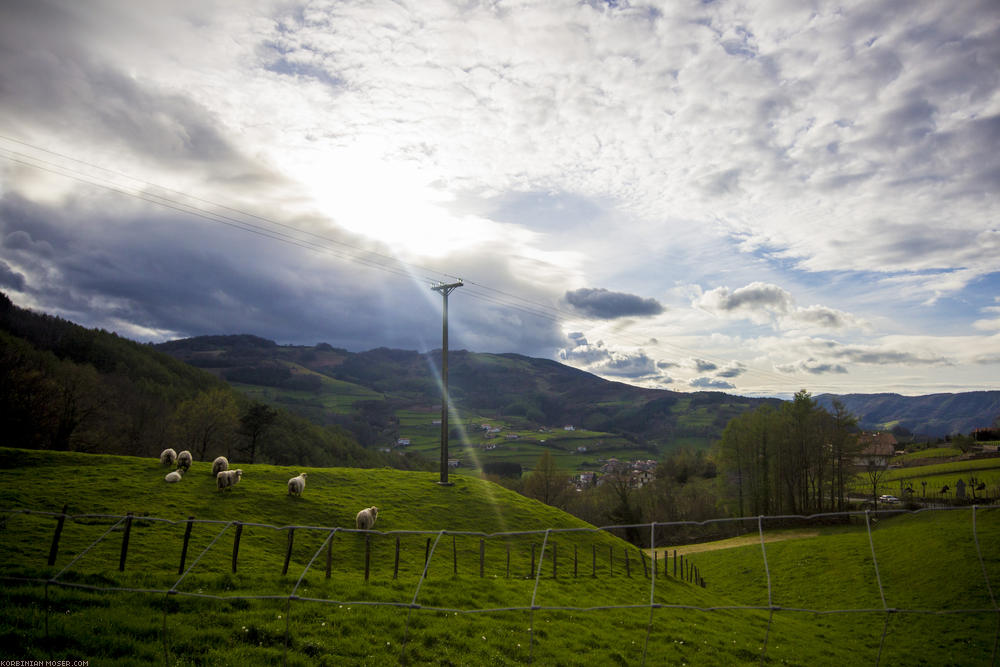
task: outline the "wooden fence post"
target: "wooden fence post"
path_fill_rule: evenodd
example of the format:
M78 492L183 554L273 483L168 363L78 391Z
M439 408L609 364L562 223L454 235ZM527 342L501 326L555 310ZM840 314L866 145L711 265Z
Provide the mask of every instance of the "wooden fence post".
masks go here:
M425 548L425 557L424 568L426 569L428 565L429 555L430 550L431 538L427 538Z
M55 530L50 548L48 559L48 566L54 566L57 557L58 547L66 516L68 505L64 505Z
M649 578L649 573L647 567L646 560L642 551L639 551L640 559L642 563L644 572L645 578Z
M397 535L395 539L395 554L394 561L393 580L397 579L398 574L400 551L400 537Z
M236 522L236 530L233 547L232 558L232 572L235 574L237 570L238 552L243 528L243 524L240 522Z
M370 567L370 551L371 537L369 533L365 533L365 554L364 563L365 567L364 574L364 580L366 583L369 581Z
M653 554L652 565L652 570L655 577L658 566L658 554L654 548Z
M683 553L680 556L680 568L681 572L680 575L680 580L685 580L685 575L686 573Z
M178 574L183 574L186 560L190 537L192 530L194 517L190 516L188 519L183 540L182 550Z
M125 521L125 525L121 548L119 566L119 571L122 572L124 571L129 541L133 515L132 512L128 512Z
M678 550L674 549L673 554L673 577L677 579L677 560L678 556L677 551Z
M479 549L479 574L480 578L484 578L484 564L485 546L485 542L484 538L480 538Z
M288 533L286 553L282 570L282 576L286 575L289 567L291 553L292 553L294 538L294 528L289 528Z

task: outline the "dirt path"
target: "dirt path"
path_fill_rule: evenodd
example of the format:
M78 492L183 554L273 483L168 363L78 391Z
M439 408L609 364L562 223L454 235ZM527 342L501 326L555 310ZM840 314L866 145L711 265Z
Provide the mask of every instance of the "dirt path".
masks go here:
M760 545L760 534L751 534L710 542L656 549L657 557L662 557L664 553L671 554L676 550L679 555L683 555L751 545ZM765 533L764 538L765 543L775 542L796 539L802 539L818 537L820 533L814 529L804 529L800 530L788 530L777 532ZM651 549L642 550L650 557L652 553Z

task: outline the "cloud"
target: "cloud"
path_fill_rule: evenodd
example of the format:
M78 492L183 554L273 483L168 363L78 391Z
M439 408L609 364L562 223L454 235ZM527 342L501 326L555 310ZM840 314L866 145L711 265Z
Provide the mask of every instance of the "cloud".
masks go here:
M993 316L975 320L972 324L973 328L982 331L1000 331L1000 306L983 307L980 312Z
M0 287L21 291L25 288L26 281L24 275L14 270L4 261L0 261Z
M748 369L745 364L739 362L735 362L716 372L716 377L733 378L738 377L746 373Z
M792 373L803 372L815 375L830 374L845 374L848 372L844 365L826 362L818 362L814 359L810 359L791 364L781 364L775 365L776 370L786 373Z
M724 317L745 318L759 324L769 323L783 329L839 329L864 326L863 321L848 313L820 305L797 307L791 293L776 285L757 281L733 290L722 286L697 295L692 302L693 306Z
M697 358L691 360L695 369L700 373L708 372L716 370L719 367L713 362Z
M754 282L746 286L732 291L725 287L719 287L704 293L694 304L709 311L725 313L740 311L753 313L760 311L785 313L792 307L793 301L791 294L785 290L775 285L758 282Z
M670 383L671 379L661 374L657 363L643 351L619 350L608 349L601 341L593 345L587 344L581 335L570 336L575 345L560 349L557 356L561 360L573 366L581 367L590 372L601 375L633 379L658 379L660 383Z
M725 381L706 377L700 377L691 380L688 382L689 386L702 389L720 389L718 390L734 389L735 385Z
M998 288L1000 245L994 194L1000 189L1000 118L996 103L1000 18L992 0L953 4L915 0L900 13L893 4L841 6L715 2L667 4L655 10L623 3L527 3L505 12L488 3L315 3L250 0L250 4L99 3L80 10L76 4L11 0L0 23L0 109L6 135L89 161L93 168L37 151L35 156L128 185L135 197L114 196L69 178L0 158L0 233L4 238L0 283L21 287L33 307L109 328L150 336L244 330L287 342L331 339L345 346L436 347L440 299L426 288L444 272L470 281L452 299L452 345L568 358L627 377L674 368L681 384L694 370L632 351L641 346L676 359L732 359L697 372L751 382L755 365L782 364L815 375L889 383L890 366L918 368L893 380L912 386L947 381L993 386L971 359L991 359L991 339L967 332L997 332L996 310L975 310ZM331 239L343 253L310 251L316 238L293 247L148 205L163 190L153 183L281 221L280 234L296 228ZM560 303L610 325L567 343L560 323L527 311L556 312ZM410 261L387 272L343 259L353 246ZM752 338L750 323L779 331L774 347ZM715 287L684 300L672 292L684 284ZM803 331L843 337L827 346L805 339ZM7 155L29 149L0 138Z
M650 316L657 315L663 312L664 308L657 300L619 292L613 292L603 288L581 288L571 291L567 291L565 295L566 301L576 309L589 316L601 319L612 319L631 316Z

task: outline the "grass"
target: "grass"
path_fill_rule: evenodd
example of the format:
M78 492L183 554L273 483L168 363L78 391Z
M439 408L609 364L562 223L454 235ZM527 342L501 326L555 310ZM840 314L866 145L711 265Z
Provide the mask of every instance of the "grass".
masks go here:
M960 456L962 454L961 450L956 447L937 447L914 451L905 454L898 454L892 458L892 463L906 463L928 459L945 458L952 458Z
M821 609L875 609L851 614L776 611L769 627L766 607L768 590L760 543L688 554L710 582L705 589L659 572L653 589L635 548L566 514L475 478L455 477L453 487L440 487L434 474L389 470L309 469L308 487L301 498L287 496L284 482L301 469L262 465L244 466L244 480L225 495L214 490L207 463L198 463L178 485L163 482L164 469L153 459L0 449L0 576L0 642L7 656L37 659L89 659L95 664L270 664L286 660L291 665L360 664L641 664L679 664L760 664L766 641L765 662L808 665L874 663L886 617L872 575L871 549L860 526L780 526L808 531L766 545L776 604ZM990 608L982 573L1000 582L1000 511L979 511L977 533L985 558L981 567L970 538L969 509L881 520L873 534L888 603L903 608L942 610ZM899 649L904 642L920 648L917 662L988 664L997 619L994 614L891 615L889 655L912 658L918 649ZM124 573L118 570L123 531L109 529L117 519L94 516L66 521L55 566L45 565L56 519L39 512L60 510L65 503L72 514L122 514L161 517L178 523L133 521ZM370 578L364 582L364 540L358 532L337 532L324 550L332 526L350 526L356 509L372 504L381 507L370 549ZM188 516L207 522L193 524L185 577L178 575L179 555ZM260 523L243 527L236 574L231 567L235 528L231 521ZM290 525L317 527L296 529L287 574L282 574ZM441 534L443 529L490 534L484 541L483 577L479 572L480 534ZM104 589L75 588L15 578L48 580L58 574L59 581ZM126 592L116 587L166 591L175 586L179 594ZM400 542L399 570L393 578L396 537ZM429 537L432 550L426 578L422 578ZM331 553L331 577L325 578L326 554ZM527 535L495 534L536 530Z
M884 474L880 480L878 494L893 494L903 499L901 488L907 485L913 488L917 499L924 497L931 499L950 500L955 499L955 487L959 479L968 485L972 478L986 485L986 489L976 492L976 498L1000 498L1000 458L987 458L943 463L888 470ZM865 473L855 477L852 487L854 492L868 495L872 493L871 485ZM972 491L966 486L966 499L972 501ZM949 491L943 494L939 491L945 486L949 486Z

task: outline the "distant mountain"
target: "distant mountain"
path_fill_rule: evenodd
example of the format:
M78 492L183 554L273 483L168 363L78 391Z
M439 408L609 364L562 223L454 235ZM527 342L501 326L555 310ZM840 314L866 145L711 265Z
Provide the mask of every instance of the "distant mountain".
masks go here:
M911 397L892 393L832 395L822 394L815 397L819 404L829 410L834 399L838 399L850 413L858 417L860 426L867 430L888 430L899 426L916 435L935 438L957 433L969 434L973 429L989 427L1000 415L1000 391L977 391L979 392L945 393Z
M745 398L718 392L685 393L637 387L616 382L552 361L515 354L491 354L454 350L449 352L449 389L455 406L464 414L490 416L531 425L558 427L569 424L592 431L613 433L655 451L683 445L704 448L718 438L731 417L778 399ZM431 410L440 405L441 395L435 369L440 368L440 350L429 353L381 348L355 353L323 344L316 346L283 346L249 335L188 338L159 345L158 349L234 383L269 387L267 394L285 406L318 421L328 420L353 430L363 443L371 436L374 444L391 426L394 411L416 409ZM358 397L353 403L333 400L335 395Z

